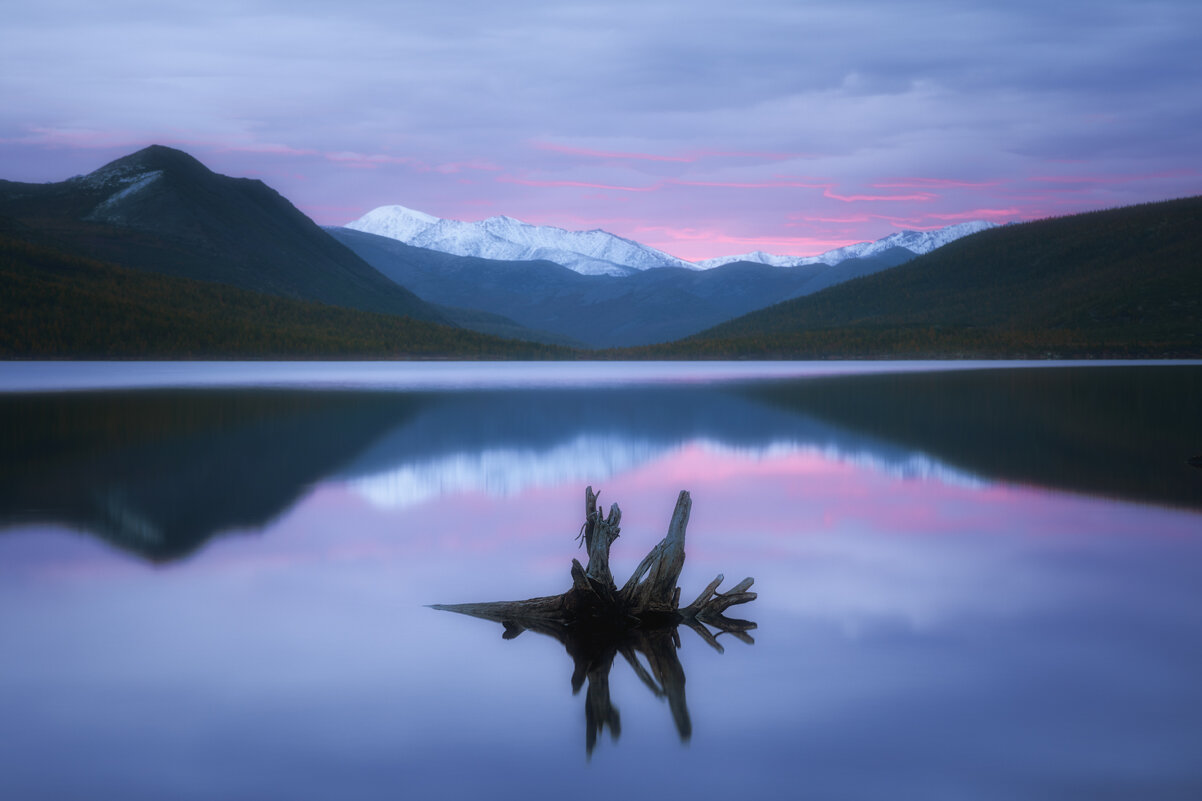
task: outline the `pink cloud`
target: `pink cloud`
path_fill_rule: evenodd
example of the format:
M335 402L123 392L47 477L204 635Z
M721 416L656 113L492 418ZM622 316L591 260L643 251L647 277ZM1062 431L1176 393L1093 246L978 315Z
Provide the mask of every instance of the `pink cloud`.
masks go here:
M791 214L786 217L792 221L789 225L795 225L800 222L813 222L833 224L855 224L867 222L878 217L874 215L861 214L837 217L816 216L801 214Z
M989 220L1008 220L1025 216L1022 210L1013 207L999 209L981 208L958 212L938 213L927 213L926 217L941 221L972 220L980 219Z
M529 223L541 225L550 225L575 230L598 228L609 230L624 228L636 229L640 222L640 218L634 217L621 217L583 216L572 214L533 212L525 215L521 218ZM603 197L600 193L597 197Z
M945 223L928 224L925 225L920 223L901 221L892 221L890 224L899 229L907 230L928 231L939 230L947 226Z
M926 202L935 199L939 196L931 193L922 193L907 195L840 195L833 192L829 186L823 193L825 197L845 202L861 202L865 201L880 202Z
M653 235L664 236L676 241L714 241L722 238L717 234L712 230L687 227L657 226L637 226L634 231L639 235Z
M826 182L817 182L813 180L781 180L749 182L697 181L676 179L668 182L678 185L685 186L747 189L802 188L810 188L815 189L820 188L829 190L831 184Z
M712 229L685 227L659 226L640 226L635 229L635 236L655 247L687 260L698 260L714 256L767 248L778 254L803 256L816 254L857 242L862 240L843 238L736 236Z
M831 217L797 214L788 218L795 221L788 224L795 227L801 222L837 224L859 224L875 220L881 220L896 228L916 230L937 230L957 221L977 220L998 221L1008 221L1016 219L1026 219L1038 215L1024 214L1020 208L1011 207L1002 209L982 208L971 209L959 212L929 212L916 216L895 216L875 214L852 215L839 217Z
M837 224L847 225L858 224L879 220L888 222L905 224L910 223L918 224L926 217L935 216L931 214L916 217L861 213L848 215L834 216L824 216L795 213L786 216L791 221L788 225L795 227L802 222Z

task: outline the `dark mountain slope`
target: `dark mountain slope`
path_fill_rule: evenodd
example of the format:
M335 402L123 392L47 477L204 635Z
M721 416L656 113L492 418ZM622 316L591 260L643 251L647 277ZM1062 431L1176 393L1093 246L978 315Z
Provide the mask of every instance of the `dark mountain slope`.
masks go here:
M1071 355L1116 356L1202 356L1202 196L1045 220L987 230L952 243L897 268L750 314L658 351L656 355L856 356Z
M582 275L547 261L503 261L453 255L407 245L396 240L345 228L328 228L329 233L385 275L435 304L499 312L529 328L550 331L597 348L671 341L734 317L860 275L893 267L915 256L901 247L868 259L849 260L832 267L820 264L790 269L743 262L703 271L674 268L650 269L624 277Z
M443 314L382 275L344 248L276 192L258 180L232 178L214 173L185 152L153 145L84 176L52 184L28 184L0 181L0 217L11 218L5 227L11 235L82 256L137 269L229 285L280 296L438 322L448 322Z
M502 340L465 330L413 319L290 299L213 283L139 271L66 254L8 237L0 230L0 358L408 358L419 357L502 358L541 358L570 355L567 351L528 343Z

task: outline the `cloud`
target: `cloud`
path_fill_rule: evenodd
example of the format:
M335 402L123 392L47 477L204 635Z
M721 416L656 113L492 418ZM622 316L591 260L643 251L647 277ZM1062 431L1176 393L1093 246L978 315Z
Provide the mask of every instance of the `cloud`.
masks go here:
M907 195L840 195L828 188L822 193L826 197L844 202L862 202L866 201L885 202L926 202L934 199L938 196L931 193L918 193Z
M118 155L117 147L163 141L196 148L218 168L256 173L307 209L400 203L458 217L484 207L517 216L640 219L644 224L780 238L799 213L810 221L844 219L849 202L865 210L842 234L865 240L890 232L894 216L925 226L976 209L1014 209L1016 217L1198 193L1202 164L1195 133L1201 128L1202 6L1189 0L1143 4L1106 0L1080 5L1015 0L1007 3L761 0L752 7L715 0L570 3L533 0L516 6L467 0L452 7L428 0L385 6L363 0L329 5L275 1L157 4L118 0L101 5L76 2L23 3L7 10L0 40L0 151L8 178L51 180L85 162L78 149ZM1141 180L1089 182L1086 176L1144 176ZM467 172L501 179L461 183Z

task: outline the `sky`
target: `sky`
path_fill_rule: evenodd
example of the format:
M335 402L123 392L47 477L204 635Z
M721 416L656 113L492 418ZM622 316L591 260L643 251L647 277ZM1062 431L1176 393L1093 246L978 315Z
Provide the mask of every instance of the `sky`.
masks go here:
M1202 8L1198 0L1010 0L990 3L961 0L579 0L402 0L210 0L204 3L140 0L8 0L0 27L0 179L62 181L154 142L182 148L219 173L263 179L321 225L342 225L381 205L398 204L443 217L473 221L498 214L574 230L602 228L690 260L762 251L805 256L906 229L930 229L975 219L1004 223L1202 193Z

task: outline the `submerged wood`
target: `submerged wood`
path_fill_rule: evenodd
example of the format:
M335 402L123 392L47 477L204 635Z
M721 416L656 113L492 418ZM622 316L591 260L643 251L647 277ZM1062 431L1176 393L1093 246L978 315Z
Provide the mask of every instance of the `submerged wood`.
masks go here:
M589 559L586 567L573 558L571 568L572 587L562 594L516 601L436 605L432 608L466 614L505 623L523 624L525 620L543 620L567 625L584 621L626 628L700 623L713 625L723 631L745 632L755 625L723 618L723 612L731 606L755 600L756 593L748 591L754 580L748 577L725 593L717 591L724 577L720 574L688 606L680 607L680 589L677 582L685 560L685 536L691 510L691 497L687 491L680 492L666 535L645 557L621 589L617 588L609 566L609 550L620 533L621 511L615 502L605 518L598 509L598 497L590 485L585 492L585 522L580 535Z
M600 734L608 728L615 741L621 732L620 716L610 697L609 673L619 653L656 697L666 699L681 740L688 741L693 731L685 696L685 673L676 652L680 645L678 626L684 624L721 653L724 649L717 637L727 633L749 644L755 623L723 616L728 607L753 601L757 594L748 591L754 580L748 577L725 593L717 591L724 577L719 574L688 606L679 606L680 590L676 583L683 566L685 534L691 509L689 492L681 491L666 536L645 557L622 588L618 589L609 568L609 550L620 533L621 509L614 503L602 518L597 495L590 486L585 491L585 522L578 537L589 556L587 568L573 558L571 568L572 588L561 594L517 601L437 605L432 607L499 622L504 626L503 638L512 639L529 630L558 639L573 659L572 689L575 694L586 684L586 751L591 755Z

